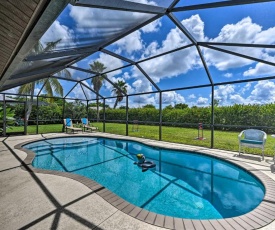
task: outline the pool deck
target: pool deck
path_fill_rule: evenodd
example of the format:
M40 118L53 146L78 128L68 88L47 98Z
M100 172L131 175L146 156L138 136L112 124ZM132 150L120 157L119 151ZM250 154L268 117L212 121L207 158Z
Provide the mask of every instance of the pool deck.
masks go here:
M51 134L20 136L1 138L0 147L0 228L4 230L19 229L111 229L119 229L135 230L140 229L160 229L213 230L229 230L256 229L275 230L275 166L272 158L266 156L263 162L259 156L245 154L239 157L238 153L194 146L170 143L103 133L81 133L77 134ZM266 187L267 192L262 203L250 213L238 217L219 220L193 220L167 217L146 211L132 205L118 197L100 185L86 178L73 174L34 169L30 164L33 157L32 152L26 153L19 148L22 143L35 140L65 136L80 136L84 135L114 138L120 138L139 141L143 143L161 147L195 151L223 158L243 167L260 178Z

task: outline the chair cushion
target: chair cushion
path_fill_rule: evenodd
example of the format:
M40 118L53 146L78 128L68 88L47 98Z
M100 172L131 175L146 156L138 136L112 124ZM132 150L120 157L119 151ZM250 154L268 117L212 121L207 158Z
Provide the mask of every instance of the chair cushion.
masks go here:
M244 139L240 141L243 143L251 144L255 144L262 145L263 143L263 141L251 140L248 139Z
M71 119L70 118L66 118L66 126L71 126Z
M85 118L81 118L83 124L86 125L87 125L87 119Z

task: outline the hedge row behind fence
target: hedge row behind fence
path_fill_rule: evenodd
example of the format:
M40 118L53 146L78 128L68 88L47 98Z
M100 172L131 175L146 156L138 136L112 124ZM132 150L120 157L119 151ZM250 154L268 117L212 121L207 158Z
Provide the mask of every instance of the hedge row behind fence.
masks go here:
M243 129L246 127L265 127L262 129L268 133L275 133L275 104L258 105L245 105L219 106L214 108L214 119L215 129L220 130L238 131ZM169 126L192 127L197 127L199 122L203 122L204 126L209 128L211 123L211 107L191 107L193 108L177 109L170 109L164 108L162 111L162 119L163 125ZM135 120L138 120L140 124L145 123L154 125L158 124L160 119L159 110L152 108L130 108L128 111L128 116L129 124ZM46 120L48 124L53 123L60 123L62 120L62 106L51 104L49 105L51 106L39 107L39 121ZM82 117L86 117L86 106L80 103L68 103L65 107L65 117L69 117L77 121ZM105 119L109 122L118 122L119 120L126 121L126 109L105 109ZM96 115L96 109L89 109L89 119L95 121L97 116ZM34 106L30 119L31 120L36 121L36 109ZM16 116L21 117L23 116L23 108L18 111L15 109ZM102 121L104 117L103 114L103 110L100 110L100 120ZM226 127L227 125L232 127Z
M262 129L268 132L274 132L275 128L275 104L255 105L236 105L230 106L214 107L214 119L215 129L232 131L241 130L245 127L267 127ZM184 123L190 124L194 124L194 128L198 126L196 125L201 122L209 126L211 123L211 107L191 107L193 108L177 109L163 109L162 114L162 122L168 126L183 126ZM159 110L152 108L130 108L128 111L128 119L131 123L134 119L140 122L152 122L152 124L159 122ZM105 119L109 121L126 120L126 109L105 109ZM96 116L96 110L89 110L89 119L95 120ZM218 125L225 125L240 126L238 127L223 127ZM103 112L101 109L100 114L100 119L103 120Z

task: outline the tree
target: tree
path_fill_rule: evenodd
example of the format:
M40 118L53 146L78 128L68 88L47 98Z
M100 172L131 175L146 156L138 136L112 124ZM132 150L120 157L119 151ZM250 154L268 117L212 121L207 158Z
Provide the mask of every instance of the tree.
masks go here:
M82 118L87 116L87 114L86 105L84 104L79 100L76 100L72 102L66 102L65 107L65 112L64 110L65 117L71 117L72 119L76 119L80 120Z
M169 110L171 110L175 108L171 105L166 106L164 109Z
M147 104L142 107L144 108L154 108L155 110L155 106L151 104Z
M214 99L213 102L213 106L217 107L218 105L219 107L220 100L216 99Z
M30 116L32 109L34 97L34 93L35 87L38 84L42 84L44 85L44 89L48 97L53 97L53 93L55 93L60 96L63 96L63 88L62 86L56 78L45 78L40 80L28 83L20 86L18 90L18 94L25 94L30 95L30 99L27 104L27 110L25 119L28 120ZM53 42L47 42L45 48L43 45L40 41L35 45L31 52L31 54L36 54L36 55L40 53L49 51L54 49L61 40L62 39L59 39ZM71 73L67 70L65 69L61 71L57 74L61 74L64 73L65 77L70 78L71 78ZM54 98L50 98L50 102L53 102Z
M213 100L213 104L214 107L218 107L220 103L220 100L216 99ZM212 103L210 103L210 105L211 107Z
M104 104L102 102L98 102L98 105L103 108L103 107L108 108L109 108L111 107L107 104L106 103L104 107ZM96 107L97 105L97 103L91 103L90 102L89 107Z
M112 91L113 92L117 95L117 97L114 105L114 109L116 108L117 104L123 100L123 93L126 94L127 92L127 86L125 81L122 81L118 80L118 81L114 83L114 87Z
M98 61L94 61L91 65L90 63L90 67L92 71L97 73L100 74L96 76L91 79L91 83L93 84L93 88L96 93L97 107L97 123L99 120L99 105L98 100L99 96L98 96L100 88L102 87L104 79L108 75L102 73L107 67L104 66L104 64Z
M188 108L188 105L183 103L178 103L180 104L177 104L173 107L176 109L183 109Z

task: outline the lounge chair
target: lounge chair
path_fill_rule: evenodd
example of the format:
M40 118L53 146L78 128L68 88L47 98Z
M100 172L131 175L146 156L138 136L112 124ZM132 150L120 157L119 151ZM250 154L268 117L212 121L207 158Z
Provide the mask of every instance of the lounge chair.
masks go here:
M73 123L71 119L70 118L66 118L65 120L64 118L64 123L65 129L67 134L68 130L71 130L74 134L74 131L82 131L82 128L77 128L73 126Z
M81 118L82 126L84 131L86 131L86 128L88 130L89 128L92 132L94 130L95 131L99 130L98 127L97 127L90 125L89 126L89 122L87 118Z
M239 143L239 154L240 156L241 148L242 146L247 147L254 148L258 148L262 149L262 157L264 160L264 146L266 142L267 136L267 134L263 131L255 129L246 129L248 130L244 130L238 135ZM244 152L245 154L245 151Z

